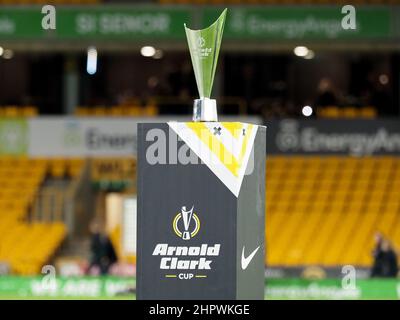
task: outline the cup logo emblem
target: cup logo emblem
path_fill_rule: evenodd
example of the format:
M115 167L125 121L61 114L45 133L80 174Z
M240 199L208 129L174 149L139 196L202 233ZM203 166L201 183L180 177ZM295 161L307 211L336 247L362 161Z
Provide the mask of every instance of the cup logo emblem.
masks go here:
M200 36L197 40L197 43L198 47L203 47L205 44L205 40L204 38Z
M184 240L189 240L195 236L198 232L200 228L200 221L196 213L193 212L194 206L189 210L187 210L186 206L182 206L181 211L175 217L173 221L173 229L176 235Z

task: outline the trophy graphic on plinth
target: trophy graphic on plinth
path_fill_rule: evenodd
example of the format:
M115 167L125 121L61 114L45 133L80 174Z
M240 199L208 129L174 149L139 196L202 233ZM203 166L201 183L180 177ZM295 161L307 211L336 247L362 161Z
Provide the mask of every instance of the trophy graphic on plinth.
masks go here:
M138 128L138 187L137 240L137 299L264 299L265 215L265 184L266 128L260 125L240 122L218 122L216 99L210 99L227 10L225 9L216 21L207 28L193 31L184 25L200 98L194 101L193 122L139 123Z
M216 100L210 98L220 49L227 10L226 8L216 21L210 26L204 29L198 30L191 30L184 25L195 76L198 90L200 98L194 101L193 121L218 121Z

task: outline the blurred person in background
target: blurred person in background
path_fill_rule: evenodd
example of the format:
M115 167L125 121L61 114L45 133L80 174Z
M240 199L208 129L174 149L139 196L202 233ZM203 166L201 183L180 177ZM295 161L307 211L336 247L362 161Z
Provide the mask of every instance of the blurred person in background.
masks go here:
M319 83L318 86L318 90L317 97L315 103L316 107L336 106L339 104L339 100L337 92L330 78L322 78Z
M379 232L377 232L374 237L375 243L375 247L372 253L373 257L373 264L371 272L371 277L378 277L381 275L382 263L382 247L383 235Z
M376 246L373 252L374 261L371 273L371 277L397 277L398 269L397 256L389 240L385 239L382 234L378 232L375 236Z
M88 268L87 273L91 274L95 273L99 273L102 275L107 275L111 266L117 262L117 256L113 246L109 238L105 233L101 225L97 221L93 221L90 226L91 237L90 250L91 250L90 257L90 264Z
M373 89L371 93L370 101L369 105L373 106L377 109L379 114L382 115L391 115L392 111L392 105L393 105L388 87L384 84L379 81L375 81Z
M398 271L398 267L397 256L395 251L390 241L386 239L384 239L382 243L382 249L384 254L383 275L385 277L397 277Z

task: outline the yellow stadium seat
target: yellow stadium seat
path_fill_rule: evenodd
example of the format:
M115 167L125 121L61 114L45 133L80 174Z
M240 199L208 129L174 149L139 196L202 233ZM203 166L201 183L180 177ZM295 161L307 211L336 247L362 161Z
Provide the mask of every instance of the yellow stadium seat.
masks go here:
M318 110L318 116L324 118L338 118L340 115L340 111L338 107L334 106L328 106L330 107L326 107L320 108Z
M368 106L360 109L360 116L364 118L376 118L377 114L377 112L376 108L369 106Z
M36 107L32 106L23 106L21 112L22 116L27 117L33 117L38 115L38 109Z
M0 157L0 260L9 262L13 273L29 275L39 273L41 268L52 256L57 248L63 240L66 234L66 230L64 225L59 223L51 223L47 224L35 223L27 224L26 219L29 209L32 205L39 188L45 177L46 171L49 166L61 166L65 168L67 162L60 160L48 161L44 159L34 159L7 157ZM77 168L79 164L83 165L83 161L75 160L70 163Z
M267 249L266 264L271 265L323 265L328 266L350 264L365 266L370 264L374 232L380 230L393 240L396 246L400 247L400 184L400 159L395 157L366 157L362 158L340 157L307 157L298 156L289 158L267 157L267 193L266 229ZM289 174L282 171L284 167L291 168Z
M75 108L75 115L78 116L85 116L90 115L90 111L89 109L85 107L80 106Z
M341 112L342 117L347 118L355 118L359 116L359 111L354 107L346 107L342 109Z

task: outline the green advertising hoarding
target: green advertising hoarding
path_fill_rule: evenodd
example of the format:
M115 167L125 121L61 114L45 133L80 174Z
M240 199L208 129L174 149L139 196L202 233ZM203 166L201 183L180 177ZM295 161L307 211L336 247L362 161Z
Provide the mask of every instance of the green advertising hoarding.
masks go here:
M26 155L28 150L28 123L26 119L0 119L0 155Z
M75 298L96 299L135 299L136 278L132 277L107 276L99 277L87 276L65 277L57 277L54 283L45 276L0 276L0 299L71 299ZM345 288L340 279L332 279L312 280L293 278L289 279L267 279L265 289L265 299L272 299L285 300L289 299L304 300L366 300L370 299L393 300L400 300L400 281L396 279L357 279L354 288Z
M56 9L56 30L43 30L42 25L42 20L44 16L41 12L41 7L34 7L8 8L0 10L0 37L13 40L26 39L55 39L66 40L73 39L77 40L84 39L123 39L127 40L150 39L184 39L183 23L192 20L190 13L187 9L175 8L137 7L133 6L127 7L117 7L98 6L94 7L74 7L70 8L62 7Z
M39 7L33 8L9 8L1 8L0 13L0 38L12 39L23 38L29 39L30 38L38 38L43 36L44 32L41 26L42 16L41 11Z
M18 276L0 276L0 299L48 298L59 298L63 299L80 297L97 299L102 298L122 298L128 295L132 298L132 293L136 283L135 278L129 277L106 276L102 277L85 276L81 277L57 277L53 280L47 278L48 276L43 277L39 276L26 277Z
M221 12L221 7L155 6L112 6L100 5L91 7L56 7L57 16L56 30L43 30L41 24L43 16L40 6L18 7L3 7L0 12L0 39L17 40L41 39L74 40L90 39L97 40L117 40L130 41L160 39L185 41L185 34L183 28L183 24L194 27L202 28L216 20ZM333 39L346 40L364 40L373 39L388 40L397 38L400 32L395 27L400 8L396 7L392 8L380 6L356 6L356 12L357 30L344 30L341 24L344 15L341 11L341 6L238 6L229 6L230 13L225 26L224 36L225 40L258 40L263 39L274 41L303 39L316 40L329 40Z
M124 9L120 8L103 8L99 8L82 10L83 9L64 9L58 16L57 36L63 38L108 38L143 39L147 40L149 38L184 39L182 28L185 21L191 20L190 14L187 10L178 8L170 9L159 9L155 8L147 9L128 8Z
M311 299L322 300L367 300L371 299L394 300L400 299L400 282L395 279L357 279L353 285L348 283L342 283L342 279L332 279L312 280L292 278L294 279L267 279L265 294L266 299L284 299L307 300Z
M345 30L342 25L342 20L346 15L341 12L342 6L308 6L288 7L284 6L276 7L256 7L251 6L244 8L233 7L227 20L224 32L226 39L263 39L280 40L303 39L318 40L341 39L387 39L392 37L392 17L389 9L382 7L362 7L356 6L356 19L357 25L356 30ZM203 24L207 25L218 16L219 10L211 8L207 8L203 14Z

